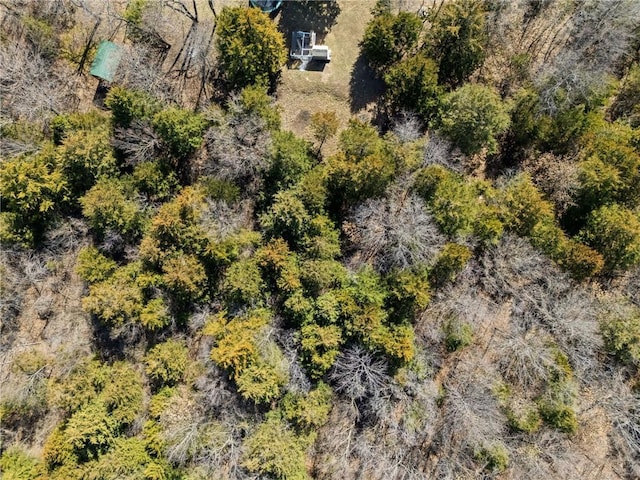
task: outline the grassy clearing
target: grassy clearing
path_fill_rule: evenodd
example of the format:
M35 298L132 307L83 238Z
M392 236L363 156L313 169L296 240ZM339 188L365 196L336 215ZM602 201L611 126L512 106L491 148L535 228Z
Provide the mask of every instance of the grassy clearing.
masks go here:
M335 111L343 128L353 115L369 115L373 101L381 89L380 83L366 66L360 55L359 44L376 0L337 1L337 7L328 12L321 12L319 7L309 7L287 1L276 19L289 43L292 30L316 30L318 42L328 45L332 51L332 60L321 69L310 71L301 71L294 65L284 69L281 84L278 89L278 103L281 107L284 127L300 135L310 138L308 130L309 119L314 112L331 110ZM323 151L330 152L334 147L329 141Z

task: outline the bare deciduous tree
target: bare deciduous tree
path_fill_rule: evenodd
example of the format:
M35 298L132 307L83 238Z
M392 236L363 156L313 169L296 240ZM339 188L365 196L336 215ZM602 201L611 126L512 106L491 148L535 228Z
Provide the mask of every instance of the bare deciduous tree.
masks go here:
M162 150L162 143L160 138L148 123L140 120L134 120L129 128L116 127L111 141L112 145L123 152L126 156L126 163L133 166L145 161L152 160L158 157Z
M76 250L88 241L88 226L85 221L78 219L70 218L61 222L53 228L47 231L43 245L49 256L53 257L62 255Z
M622 454L628 474L631 478L640 475L640 395L637 391L633 391L620 375L612 374L610 382L605 382L605 387L599 392L602 396L601 401L609 415L614 431L614 445Z
M353 401L378 395L388 388L389 378L387 374L388 366L385 360L379 358L356 344L345 349L338 357L330 373L329 377L336 391L345 395Z
M436 133L430 133L429 139L425 146L423 160L423 166L434 165L440 165L457 172L462 172L464 168L463 161L463 155L460 150L454 147L450 141Z
M606 77L616 70L624 56L628 54L635 31L638 27L640 15L640 4L633 0L612 0L605 2L594 0L581 0L575 4L565 23L565 31L549 42L544 57L545 62L536 73L535 79L541 90L541 104L544 111L554 114L563 106L558 103L558 98L563 97L569 105L587 101L597 92L601 92L606 85Z
M154 61L157 54L154 50L140 44L124 45L124 52L116 73L115 81L119 84L127 88L143 91L155 98L168 103L177 102L179 99L169 78L168 79L162 70L161 65Z
M512 332L497 341L495 349L498 360L498 367L504 378L512 384L527 390L535 389L548 380L555 365L554 353L550 347L550 339L547 333L534 329L524 332Z
M402 269L415 265L431 263L437 253L445 243L445 240L431 216L427 211L423 200L415 194L396 188L389 191L385 199L370 199L357 207L350 221L354 228L348 232L352 240L357 246L365 261L372 261L378 270L384 272L394 269Z
M49 67L44 59L31 51L21 44L8 42L0 48L0 96L3 113L14 120L22 119L32 122L36 122L48 119L55 115L73 110L78 106L79 101L75 92L79 90L79 78L63 69L55 70Z
M288 363L289 367L289 381L286 388L289 391L297 393L308 393L311 389L311 382L304 369L300 361L299 341L297 339L296 330L283 330L278 339Z
M479 260L476 274L481 286L496 299L503 299L511 297L521 298L522 302L538 302L540 295L535 294L536 290L552 293L557 296L567 291L571 285L568 277L564 274L547 258L535 250L527 240L511 234L505 234L497 246L489 249Z
M481 358L466 357L456 366L444 383L445 396L442 407L442 414L436 437L438 456L435 471L444 478L459 478L474 471L475 467L473 459L475 449L492 444L503 437L506 420L493 393L493 389L499 377L490 363Z
M628 297L635 305L640 306L640 266L628 272L626 287L626 292Z
M269 151L271 143L271 138L264 121L255 113L243 113L237 98L231 101L229 114L219 119L219 125L210 128L205 135L205 144L208 155L207 162L203 167L203 173L212 174L226 180L238 182L251 189L259 186L261 176L269 166Z
M598 356L602 349L603 343L599 330L595 300L589 292L579 288L574 288L552 304L551 312L546 325L560 347L568 356L578 378L583 381L590 383L597 380L600 370Z
M400 116L393 121L392 131L402 143L409 143L418 140L422 135L422 125L416 114L409 112L402 112Z
M561 216L567 209L576 204L574 199L580 185L578 177L579 169L577 164L569 159L556 156L551 153L546 153L539 157L535 158L530 158L523 166L525 170L530 172L534 182L545 194L550 201L553 202L556 208L556 215Z
M241 201L231 204L224 200L216 200L206 199L205 205L200 214L200 224L204 231L208 233L212 238L222 240L244 228L250 229L253 223L253 205L248 201Z

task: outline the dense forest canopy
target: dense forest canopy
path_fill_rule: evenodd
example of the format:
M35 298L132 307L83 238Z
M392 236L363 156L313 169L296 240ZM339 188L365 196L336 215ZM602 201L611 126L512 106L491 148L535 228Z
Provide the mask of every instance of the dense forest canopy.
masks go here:
M432 2L367 0L368 16L350 15L357 5L346 1L289 1L270 16L237 0L12 0L0 2L0 330L0 471L7 480L392 479L639 479L640 475L640 4L637 0L439 0ZM326 42L342 39L327 70L302 72L287 60L291 25L311 25ZM104 101L92 101L98 81L87 73L102 40L114 41L124 53ZM309 80L309 106L286 104L297 77ZM321 101L346 68L351 79L331 110Z

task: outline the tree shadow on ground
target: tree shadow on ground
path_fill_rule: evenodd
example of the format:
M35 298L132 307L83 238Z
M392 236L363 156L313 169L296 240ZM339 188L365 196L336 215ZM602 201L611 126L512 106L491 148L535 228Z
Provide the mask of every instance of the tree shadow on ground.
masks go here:
M305 66L300 60L294 59L290 59L287 63L287 68L291 70L292 69L297 69L305 71L319 72L323 72L328 62L325 61L312 59Z
M371 103L377 101L384 92L384 84L382 80L378 78L373 70L369 66L364 54L361 52L353 66L350 83L350 101L351 113L355 113L361 110Z
M289 51L291 47L291 33L294 31L314 31L316 34L316 43L322 44L326 36L331 30L341 10L337 1L329 1L284 1L281 11L279 22L280 28L284 35Z

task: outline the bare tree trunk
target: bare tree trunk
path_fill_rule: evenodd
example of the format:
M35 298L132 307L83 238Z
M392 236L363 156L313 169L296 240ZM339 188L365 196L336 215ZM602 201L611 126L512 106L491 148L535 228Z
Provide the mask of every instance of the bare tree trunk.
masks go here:
M84 67L96 32L102 21L99 17L95 24L85 46L77 71L78 75L79 74L83 73Z

